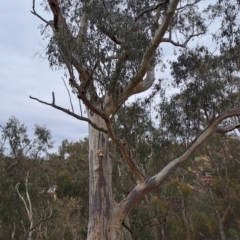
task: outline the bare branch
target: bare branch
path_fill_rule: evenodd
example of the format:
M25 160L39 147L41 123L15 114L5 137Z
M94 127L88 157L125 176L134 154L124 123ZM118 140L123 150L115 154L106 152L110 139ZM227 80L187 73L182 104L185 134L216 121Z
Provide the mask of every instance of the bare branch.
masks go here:
M128 165L130 169L138 181L142 183L145 179L144 175L142 174L136 165L132 160L129 153L128 152L125 146L119 141L115 135L111 126L111 125L110 121L106 123L106 125L109 137L113 140L114 143L118 146L121 151L122 155L124 159Z
M32 228L33 224L33 216L32 205L30 197L28 191L28 182L29 170L26 175L25 182L25 193L27 197L27 200L25 200L25 199L21 194L19 190L19 188L20 182L19 182L15 185L15 189L16 189L18 195L24 204L26 212L27 212L28 220L29 220L30 228Z
M104 129L100 128L95 124L91 122L88 118L80 116L66 109L54 104L55 103L49 103L42 101L37 98L33 97L30 96L30 99L32 99L49 106L53 106L52 107L57 109L68 114L69 115L70 115L76 118L76 119L88 122L91 126L98 130L102 132L106 133L108 132ZM54 93L53 94L54 96Z
M52 97L53 101L52 99L52 105L55 105L55 95L53 91L52 93Z
M40 223L50 220L52 217L53 216L52 212L52 210L50 214L47 218L41 219L31 228L24 234L23 240L28 238L29 233L35 229Z
M213 119L210 123L206 128L185 151L178 157L173 160L169 163L158 173L152 177L146 180L142 183L138 183L132 190L126 198L121 201L120 205L125 209L126 213L132 209L138 202L143 196L167 180L171 173L176 169L192 155L200 145L216 132L220 123L224 120L228 118L236 116L240 116L240 109L236 109L224 113Z
M123 41L112 34L105 28L103 28L101 29L104 34L115 43L119 45L122 45L123 43Z
M169 0L165 0L165 1L158 4L156 6L146 10L142 12L136 17L135 17L134 21L136 22L145 14L153 11L156 10L161 6L169 2Z
M203 32L195 33L191 34L185 41L185 42L182 44L186 46L191 39L198 36L205 34L206 32L207 26ZM209 26L211 24L210 22Z
M185 43L183 44L176 42L175 42L170 38L164 38L163 37L162 42L166 42L170 43L175 46L178 47L186 48L186 44Z
M155 79L155 77L154 68L150 68L147 73L147 75L145 79L143 79L143 81L138 84L135 88L132 95L143 92L149 89L152 85Z
M78 99L79 101L80 114L81 117L82 115L82 108L80 99Z
M62 79L63 81L68 93L70 102L72 109L73 114L74 112L74 110L71 97L69 90L63 78Z
M185 38L186 36L186 41L185 39L184 43L181 43L173 41L171 37L171 33L169 37L170 38L164 38L163 37L162 42L168 42L177 47L187 48L186 47L187 45L190 40L195 37L205 34L206 32L207 27L211 24L211 22L205 29L204 31L196 33L194 33L194 30L192 34L187 37L184 33L180 31L182 35L183 34Z
M188 7L195 5L195 4L200 2L202 0L196 0L192 3L190 3L176 9L176 10L180 10L185 8Z
M222 127L218 126L215 131L215 133L217 133L224 134L234 130L235 129L239 129L240 128L240 124L236 124L228 127Z
M32 11L30 11L32 14L36 16L48 25L49 25L49 22L43 18L38 14L37 13L35 9L35 0L33 0Z

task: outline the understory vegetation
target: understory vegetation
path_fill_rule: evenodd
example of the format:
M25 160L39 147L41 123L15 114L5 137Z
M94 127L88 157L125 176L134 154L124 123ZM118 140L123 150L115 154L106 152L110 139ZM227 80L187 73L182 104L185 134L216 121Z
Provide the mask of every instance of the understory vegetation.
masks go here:
M88 207L88 138L75 142L63 141L59 147L57 153L48 153L53 145L50 131L46 127L36 126L35 131L35 139L30 139L25 125L19 122L17 118L12 117L2 128L2 134L0 162L0 239L30 239L29 235L31 232L31 239L86 239L87 235ZM216 135L204 144L187 163L181 166L169 179L164 185L145 196L122 223L122 233L124 239L167 239L171 240L202 239L221 239L221 230L228 239L240 239L240 216L238 211L240 203L240 156L239 145L240 141L236 133L223 136ZM134 111L138 113L129 128L120 128L122 138L127 137L132 143L136 142L134 149L138 163L146 175L151 175L168 163L172 158L180 154L185 147L182 143L172 142L170 137L160 129L152 125L146 110L134 104L125 108L124 113ZM120 199L128 194L134 184L134 180L124 164L117 149L111 143L111 156L114 163L113 174L113 191L116 199ZM140 123L146 123L145 127L139 128Z

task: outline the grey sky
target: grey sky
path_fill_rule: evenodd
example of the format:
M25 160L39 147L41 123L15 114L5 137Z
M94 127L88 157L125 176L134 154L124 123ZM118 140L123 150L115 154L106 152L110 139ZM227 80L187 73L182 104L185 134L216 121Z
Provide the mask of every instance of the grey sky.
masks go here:
M45 43L43 41L38 28L41 22L40 20L30 13L32 5L32 1L5 1L1 0L0 17L0 27L1 25L0 37L0 125L5 125L10 116L14 116L27 126L31 134L35 124L41 125L45 125L51 130L53 138L55 141L55 150L62 140L67 139L70 141L76 141L87 136L88 129L87 124L50 107L39 103L30 99L29 95L36 97L45 101L51 102L52 91L55 91L56 104L70 109L69 99L66 90L62 81L63 72L53 71L49 68L48 61L34 55L38 52L43 54L44 47ZM37 5L41 1L36 1L36 6L41 13L41 9ZM52 16L48 15L46 18L51 21Z

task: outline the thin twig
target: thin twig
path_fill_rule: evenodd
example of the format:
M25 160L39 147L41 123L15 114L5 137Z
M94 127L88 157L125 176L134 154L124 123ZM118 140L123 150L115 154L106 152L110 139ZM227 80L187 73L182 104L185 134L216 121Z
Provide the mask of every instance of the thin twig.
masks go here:
M123 43L123 41L112 34L105 28L101 28L102 32L110 39L115 43L119 45L122 45Z
M158 9L160 6L165 4L170 0L165 0L165 2L162 2L156 5L156 6L149 9L145 10L142 12L136 17L135 17L134 21L135 20L136 23L140 18L142 16L147 13L151 12Z
M73 114L74 112L74 110L71 97L69 90L66 84L64 79L62 78L63 81L66 88L68 92L70 102L72 109Z
M89 76L88 75L88 79L86 81L84 88L84 92L85 92L87 85L87 84L90 80L91 79L96 68L99 63L99 61L97 61L94 66Z
M81 117L82 115L82 108L80 99L78 99L79 101L80 114Z
M52 215L53 217L52 210L50 214L47 218L43 219L41 219L31 228L24 234L24 236L23 240L27 239L29 233L33 230L41 223L47 221L52 218Z
M192 6L201 1L202 0L196 0L195 2L188 4L185 5L176 9L176 10L180 10L185 8L188 7Z
M32 14L36 16L48 25L49 25L49 22L43 18L38 14L37 13L35 9L35 0L33 0L32 11L30 11Z
M54 92L52 92L52 96L53 102L52 100L52 105L55 105L55 96Z

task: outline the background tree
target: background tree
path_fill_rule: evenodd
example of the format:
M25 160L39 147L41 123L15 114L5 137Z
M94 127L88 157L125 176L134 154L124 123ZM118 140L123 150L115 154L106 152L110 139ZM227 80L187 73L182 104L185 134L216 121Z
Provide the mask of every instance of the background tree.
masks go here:
M3 150L0 159L0 196L1 200L0 205L0 239L10 239L14 240L31 239L84 239L87 235L88 194L87 180L88 181L88 140L70 143L66 139L59 148L59 152L54 154L49 154L48 150L51 148L53 143L50 131L45 127L35 125L35 137L31 138L28 133L27 127L23 124L15 117L11 117L1 129L2 144ZM48 194L48 190L54 185L57 185L57 200ZM13 149L23 149L20 155L15 155Z
M1 230L2 238L13 239L19 238L29 239L33 239L33 232L36 228L41 226L41 222L43 222L50 218L52 210L48 203L44 201L44 197L42 193L44 187L42 175L44 175L41 168L42 159L47 155L47 150L51 148L53 144L50 131L46 127L36 125L33 140L28 136L27 127L23 124L21 124L17 118L11 117L8 121L5 126L1 126L3 146L4 150L2 154L0 163L1 165L1 202L0 209L2 217L1 218ZM38 182L37 187L33 184Z
M134 153L131 145L119 136L120 132L114 130L114 122L122 119L117 114L129 97L147 90L151 87L156 79L155 75L157 69L164 69L163 54L163 46L174 46L183 49L187 48L189 41L207 33L207 28L211 22L217 19L221 25L220 31L212 32L215 40L219 42L222 53L230 54L231 50L237 45L239 32L237 22L239 7L239 1L217 1L208 5L202 4L200 0L184 1L185 0L145 1L138 4L133 0L123 2L115 1L72 1L54 0L44 1L42 5L46 11L51 11L53 15L53 21L48 21L42 18L35 10L35 0L33 1L32 13L38 17L46 24L51 27L52 31L42 24L42 34L49 38L49 42L46 52L51 68L63 67L70 78L69 84L81 103L85 104L87 112L85 116L82 110L78 115L71 104L71 111L56 105L54 91L52 103L48 103L33 97L31 98L60 110L78 119L89 122L89 206L88 239L116 239L122 223L130 211L145 195L165 182L171 173L191 156L202 143L214 133L219 132L224 133L237 128L240 124L221 125L221 122L228 118L240 115L240 111L235 105L233 110L226 109L223 113L217 112L214 105L209 99L213 91L200 91L202 98L200 103L205 113L199 108L199 85L191 75L195 62L189 62L178 71L183 71L181 77L190 84L184 93L189 93L190 101L182 95L175 96L175 108L181 109L187 100L186 107L176 120L170 116L175 114L173 108L165 111L169 118L169 122L165 126L171 130L182 130L187 139L187 147L184 152L177 156L173 154L172 159L162 169L158 169L154 174L149 176L137 165L139 154ZM120 151L124 160L135 180L134 185L127 195L118 201L114 198L112 188L112 173L113 163L109 154L109 138ZM208 55L200 56L205 48L198 45L195 50L200 59L200 63L208 63ZM214 79L215 69L209 76L214 88L218 89L222 87L219 81ZM200 72L197 78L204 89L204 83L208 77L198 68ZM216 96L227 99L228 95L217 92ZM178 70L176 65L174 78L180 83L176 76ZM230 79L234 79L234 72L230 70ZM234 62L233 57L229 60L225 58L227 62ZM160 88L157 83L154 94ZM178 138L174 135L176 144Z

